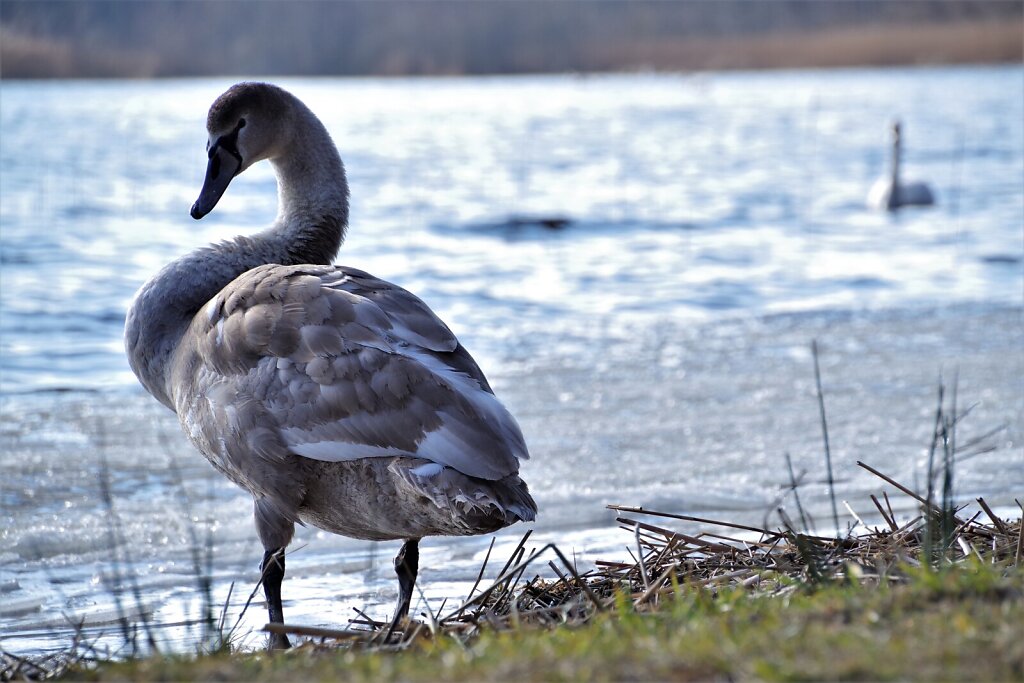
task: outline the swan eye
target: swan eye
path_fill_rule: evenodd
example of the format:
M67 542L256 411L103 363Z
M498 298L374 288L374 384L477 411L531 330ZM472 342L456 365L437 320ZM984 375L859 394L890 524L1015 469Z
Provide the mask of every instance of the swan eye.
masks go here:
M237 140L239 132L245 125L245 119L242 118L231 133L220 137L211 145L207 142L208 158L217 163L217 169L219 169L219 161L216 157L215 154L218 149L222 149L232 156L237 160L240 168L243 162L242 158L237 148Z

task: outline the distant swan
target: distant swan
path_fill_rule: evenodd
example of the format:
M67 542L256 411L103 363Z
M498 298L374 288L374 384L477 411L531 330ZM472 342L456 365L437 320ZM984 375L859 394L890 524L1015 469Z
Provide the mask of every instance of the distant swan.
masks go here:
M212 210L234 177L262 159L270 160L279 181L279 215L265 231L196 250L167 265L138 291L126 317L125 346L132 369L147 391L178 415L186 434L217 470L254 495L256 529L264 547L263 582L271 622L283 622L281 587L285 567L284 552L298 522L359 539L405 541L395 561L400 590L393 626L407 615L418 568L418 540L425 536L487 534L518 521L532 521L538 508L518 473L520 461L529 457L519 425L494 395L482 371L444 323L417 296L357 269L330 265L344 237L348 216L348 190L343 164L328 133L316 116L293 95L271 84L241 82L215 100L207 117L209 161L203 188L190 213L197 220ZM270 647L289 647L286 635L271 635Z
M898 121L893 123L892 128L893 140L892 144L890 172L877 180L869 191L867 202L870 207L880 210L894 211L904 206L929 206L934 204L934 197L928 185L922 182L901 183L900 178L900 169L902 149L901 125Z

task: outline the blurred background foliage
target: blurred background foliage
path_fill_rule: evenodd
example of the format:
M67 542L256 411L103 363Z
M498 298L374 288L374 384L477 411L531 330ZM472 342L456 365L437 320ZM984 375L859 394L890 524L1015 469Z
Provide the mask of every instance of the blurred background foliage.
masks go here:
M791 67L1021 61L1022 55L1024 2L999 0L761 0L702 2L660 2L610 0L606 2L497 0L492 2L446 1L202 0L4 0L0 5L0 78L94 77L152 77L230 75L370 75L481 74Z

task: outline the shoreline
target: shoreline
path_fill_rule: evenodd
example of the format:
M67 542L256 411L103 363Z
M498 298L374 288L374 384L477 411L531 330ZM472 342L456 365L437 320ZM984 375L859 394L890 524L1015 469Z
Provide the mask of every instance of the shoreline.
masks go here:
M31 35L8 26L1 27L4 40L0 74L2 80L87 80L217 78L248 73L273 78L331 77L406 78L500 76L562 74L591 75L642 73L685 73L887 67L973 65L1015 65L1024 62L1023 21L1012 19L917 23L861 24L820 29L725 35L709 38L699 36L676 36L581 49L576 63L496 69L465 67L404 68L385 62L382 67L357 71L334 71L273 68L250 71L240 68L177 70L162 65L167 56L154 52L103 50L81 46L68 39Z

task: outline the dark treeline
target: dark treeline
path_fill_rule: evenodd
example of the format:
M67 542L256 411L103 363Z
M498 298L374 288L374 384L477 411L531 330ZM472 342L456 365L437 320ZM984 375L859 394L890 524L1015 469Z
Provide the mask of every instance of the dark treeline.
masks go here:
M771 36L811 35L838 31L852 45L850 30L937 27L957 25L1006 26L1020 38L1022 3L990 0L851 0L833 3L820 0L725 0L698 2L605 1L470 1L179 0L3 0L0 7L0 74L5 77L100 76L155 76L245 74L348 75L501 73L777 65L752 63L779 52L779 45L731 61L706 55L712 42L743 46ZM903 49L882 61L916 61L914 49ZM1002 58L988 45L978 60L1014 58L1013 48ZM949 43L952 39L936 34L931 43ZM855 56L855 48L847 60L873 61ZM992 43L982 33L978 43Z

